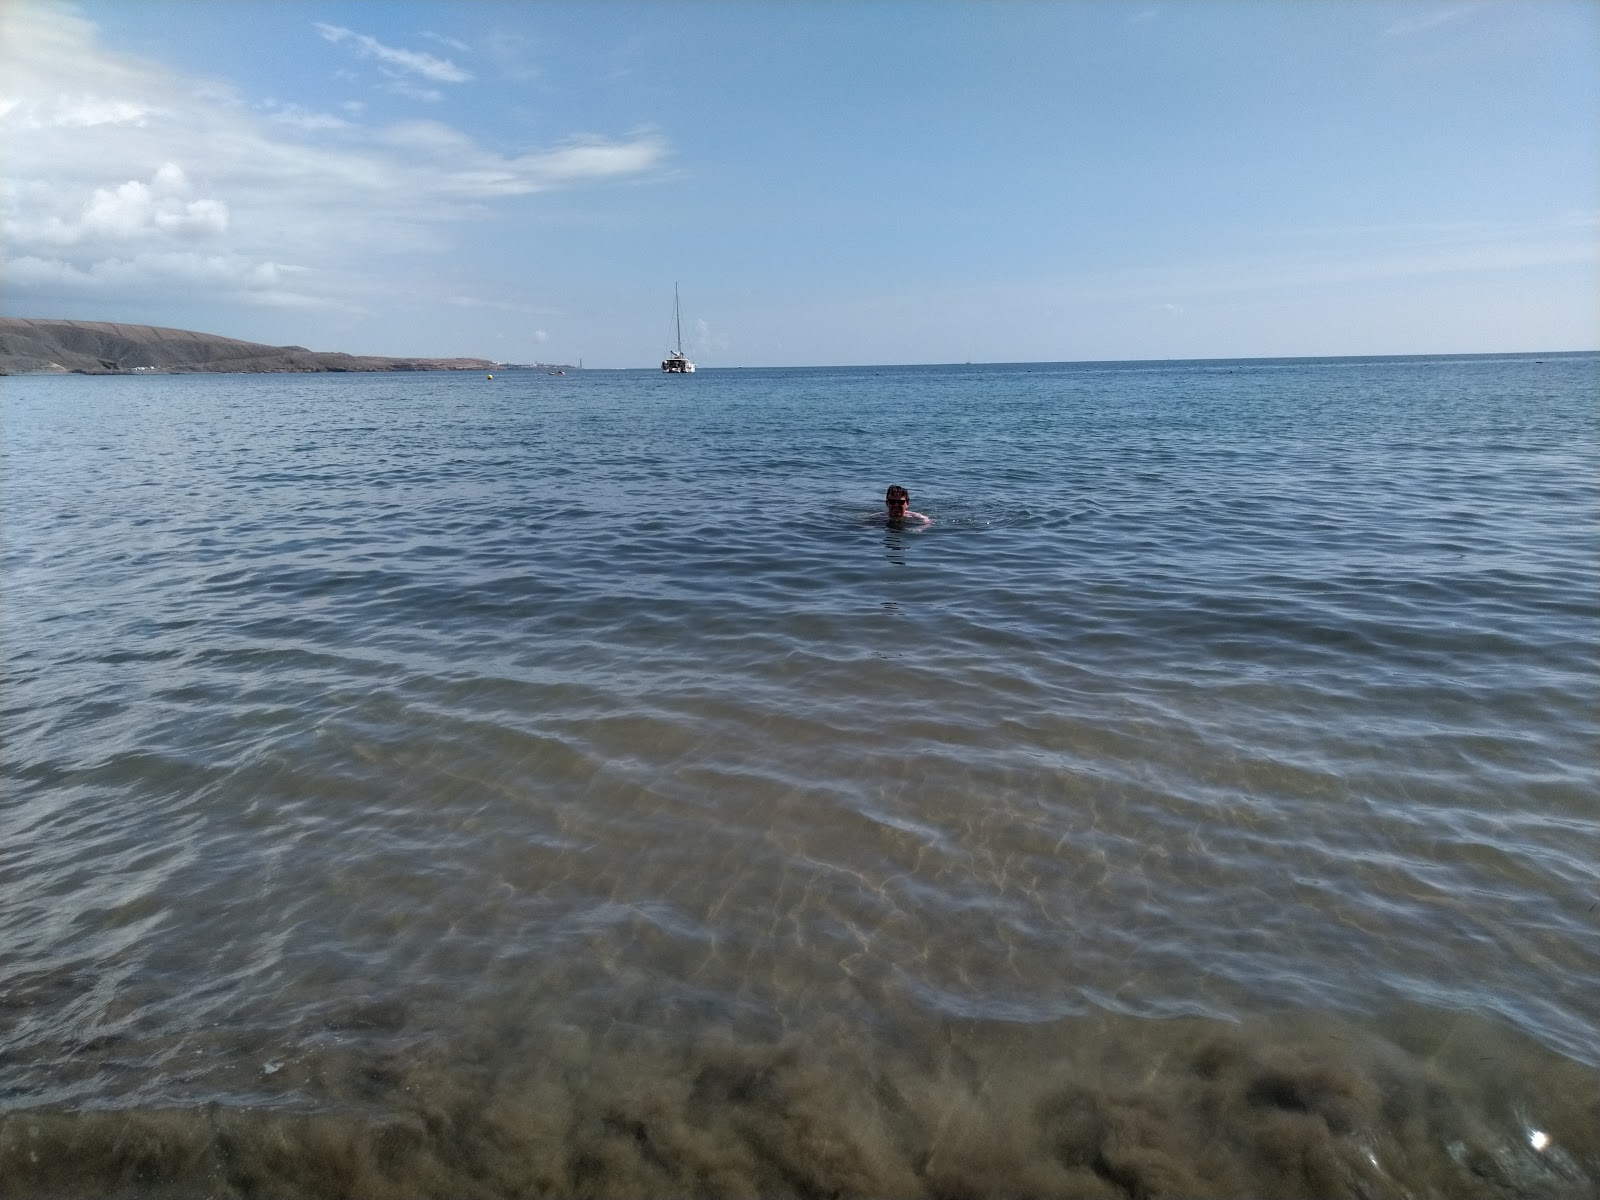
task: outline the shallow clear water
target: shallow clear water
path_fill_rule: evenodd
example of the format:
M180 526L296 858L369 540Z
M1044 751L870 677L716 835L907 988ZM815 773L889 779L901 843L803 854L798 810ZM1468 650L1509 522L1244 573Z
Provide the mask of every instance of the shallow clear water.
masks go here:
M556 1194L1589 1195L1600 1180L1600 807L1596 803L1597 357L1557 356L649 373L9 379L3 385L4 838L0 845L0 1192L405 1195ZM887 529L876 517L887 483L906 484L930 529Z

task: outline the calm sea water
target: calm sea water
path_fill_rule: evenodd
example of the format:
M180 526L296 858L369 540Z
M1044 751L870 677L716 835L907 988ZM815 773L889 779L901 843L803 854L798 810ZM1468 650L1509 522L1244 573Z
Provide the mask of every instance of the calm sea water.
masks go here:
M1600 806L1596 803L1598 360L1555 356L651 373L6 379L3 418L4 785L0 872L0 1190L5 1195L1592 1196L1600 1186ZM935 524L903 531L878 520L884 486L900 482Z

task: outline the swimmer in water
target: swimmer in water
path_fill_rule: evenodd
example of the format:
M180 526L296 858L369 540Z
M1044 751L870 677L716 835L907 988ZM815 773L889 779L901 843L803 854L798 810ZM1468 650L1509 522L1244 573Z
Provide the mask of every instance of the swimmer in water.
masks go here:
M892 485L886 490L885 499L888 524L898 526L909 524L915 524L924 526L933 524L931 519L925 515L909 508L910 497L908 492L902 485Z

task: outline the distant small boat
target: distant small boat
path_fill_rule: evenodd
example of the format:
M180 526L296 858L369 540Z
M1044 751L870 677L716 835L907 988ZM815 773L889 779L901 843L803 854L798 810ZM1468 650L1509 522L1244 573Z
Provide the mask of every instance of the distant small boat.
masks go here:
M681 333L681 316L678 295L678 287L675 282L674 300L675 323L677 342L675 351L661 363L661 370L670 373L693 373L696 368L683 352Z

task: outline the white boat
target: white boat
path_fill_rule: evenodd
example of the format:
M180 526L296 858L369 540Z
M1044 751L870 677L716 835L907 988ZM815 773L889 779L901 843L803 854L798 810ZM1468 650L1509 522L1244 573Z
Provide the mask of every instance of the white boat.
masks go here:
M674 289L674 303L675 325L677 338L675 351L662 361L661 368L665 373L691 373L695 371L695 366L682 351L681 320L677 283Z

